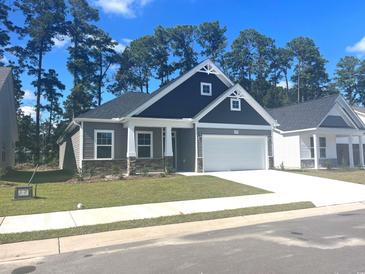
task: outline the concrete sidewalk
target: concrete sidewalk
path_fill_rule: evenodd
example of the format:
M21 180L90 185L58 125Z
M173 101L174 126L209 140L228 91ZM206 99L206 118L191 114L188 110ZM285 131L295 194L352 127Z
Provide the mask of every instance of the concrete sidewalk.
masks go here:
M0 233L15 233L67 228L116 222L151 218L207 212L270 205L283 204L304 201L285 195L271 193L266 194L252 195L205 199L170 202L123 206L104 208L78 210L27 215L11 216L0 218Z
M0 264L23 259L38 257L52 255L83 250L124 244L145 241L157 241L161 239L168 241L170 239L182 237L188 235L218 230L234 228L290 220L301 218L326 215L365 209L365 203L354 203L350 204L288 211L236 217L222 219L158 226L106 232L42 240L7 244L0 245Z

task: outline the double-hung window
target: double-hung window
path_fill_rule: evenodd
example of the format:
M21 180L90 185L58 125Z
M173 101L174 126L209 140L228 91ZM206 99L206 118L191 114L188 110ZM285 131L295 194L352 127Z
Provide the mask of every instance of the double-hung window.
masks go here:
M314 138L312 137L310 137L310 156L313 160L315 152L314 151Z
M142 131L144 132L137 132L137 157L140 158L152 158L153 153L152 152L152 132Z
M241 100L238 98L231 98L230 101L230 107L231 111L241 111Z
M319 158L324 159L327 157L326 152L326 137L319 137ZM310 150L311 158L314 158L314 149L315 149L314 145L314 141L313 137L310 137Z
M112 130L95 130L95 158L98 159L109 159L109 160L114 158L114 131Z
M319 140L319 146L320 154L320 158L325 159L326 157L326 138L324 137L320 137Z

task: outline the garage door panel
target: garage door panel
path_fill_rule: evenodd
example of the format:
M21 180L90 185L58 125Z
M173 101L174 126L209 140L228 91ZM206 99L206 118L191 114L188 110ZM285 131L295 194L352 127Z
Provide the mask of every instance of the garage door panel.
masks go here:
M235 136L225 136L203 135L203 154L204 170L207 171L240 170L251 169L265 169L265 137Z

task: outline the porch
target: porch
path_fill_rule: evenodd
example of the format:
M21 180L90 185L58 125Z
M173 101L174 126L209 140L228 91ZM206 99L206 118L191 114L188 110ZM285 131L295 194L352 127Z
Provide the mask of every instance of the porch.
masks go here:
M301 168L312 168L316 169L323 168L342 167L347 168L364 167L365 158L364 157L365 142L364 132L358 130L346 129L320 128L313 132L300 134L300 162Z

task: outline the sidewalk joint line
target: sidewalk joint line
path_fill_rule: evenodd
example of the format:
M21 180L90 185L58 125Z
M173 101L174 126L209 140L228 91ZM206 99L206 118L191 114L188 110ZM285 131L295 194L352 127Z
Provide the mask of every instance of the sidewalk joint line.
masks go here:
M60 239L58 236L57 240L58 244L58 254L61 254L60 247Z
M7 216L3 217L3 218L0 223L0 227L2 225L6 217Z
M69 214L73 222L75 227L78 227L77 223L76 223L75 219L74 219L72 214L71 211L68 211Z

